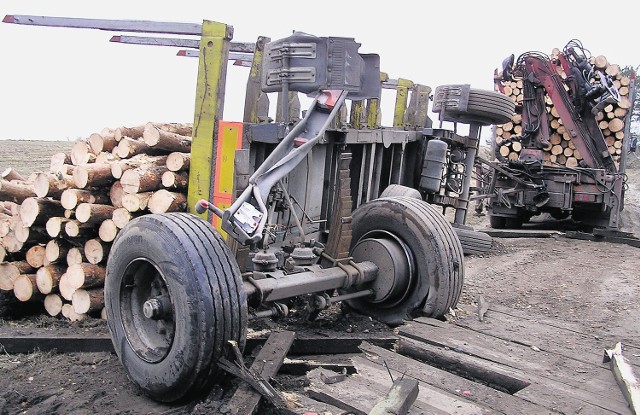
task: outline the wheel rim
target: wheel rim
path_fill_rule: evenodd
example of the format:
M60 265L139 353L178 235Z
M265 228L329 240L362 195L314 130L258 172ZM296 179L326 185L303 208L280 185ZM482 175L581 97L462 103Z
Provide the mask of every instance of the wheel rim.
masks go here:
M127 340L134 352L142 359L150 363L156 363L164 359L170 351L175 332L174 310L165 278L155 266L146 259L137 259L128 264L123 277L120 289L120 310L124 332Z
M381 308L390 308L396 306L406 299L415 283L416 279L416 268L414 264L414 257L408 245L395 235L386 231L377 230L369 232L359 239L351 252L355 261L370 261L379 266L378 277L371 284L374 294L365 300Z

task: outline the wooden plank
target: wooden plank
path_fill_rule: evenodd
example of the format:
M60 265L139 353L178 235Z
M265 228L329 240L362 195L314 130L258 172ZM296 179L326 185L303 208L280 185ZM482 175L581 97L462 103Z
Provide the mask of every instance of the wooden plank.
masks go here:
M253 363L249 369L267 379L276 375L295 338L295 332L289 331L282 331L280 332L273 332L255 358ZM257 407L262 396L248 384L242 383L238 388L228 403L231 413L239 415L246 414L253 414Z
M38 333L36 334L12 335L0 334L0 349L8 353L31 353L37 350L44 352L68 353L87 352L115 352L110 337L106 335L69 336L61 333L57 334L46 334Z
M592 331L579 325L559 320L546 319L535 316L526 317L525 313L503 307L499 305L490 305L482 323L474 318L464 318L456 321L457 325L501 339L551 352L589 364L599 363L604 349L618 340L608 336L606 332L596 337Z
M329 403L351 413L365 415L369 413L378 399L386 394L392 382L386 369L372 364L365 359L357 357L353 361L359 373L347 377L343 382L327 384L322 380L322 374L328 377L336 373L322 369L315 369L308 373L307 377L310 382L310 386L306 388L307 394L314 399ZM464 415L491 413L491 411L465 402L428 385L420 386L418 396L409 413L412 414L425 413L437 415L442 415L454 413Z
M611 393L612 385L612 377L605 368L594 362L589 364L547 352L536 352L532 348L512 342L501 341L484 334L432 319L419 319L411 325L402 326L399 331L400 335L440 347L446 348L491 362L523 371L532 384L539 378L544 379L543 383L548 386L550 394L554 394L565 408L570 412L581 406L594 406L617 407L621 401L619 394ZM534 389L526 388L517 395L527 395Z
M551 414L555 412L546 407L489 387L480 383L475 382L407 357L379 347L364 343L362 349L367 359L379 366L380 370L384 370L383 366L385 362L396 376L402 375L412 377L420 381L420 388L424 384L440 390L442 394L454 397L463 403L474 404L484 408L491 408L493 413L512 414Z
M109 334L64 335L64 330L58 330L55 335L45 328L13 329L2 327L0 331L0 343L5 349L7 353L30 353L37 349L44 352L70 353L77 352L115 352ZM355 333L337 337L324 332L320 332L313 335L307 335L295 339L290 351L290 356L322 355L360 353L359 345L365 341L387 348L392 347L398 337L390 334L362 333ZM245 354L264 344L268 336L260 336L248 338L245 347Z
M501 229L485 228L483 229L479 229L479 231L486 233L493 237L502 238L546 238L550 237L554 235L561 235L562 233L558 231L552 230L523 229Z
M305 355L321 355L355 353L360 353L359 345L366 341L382 347L392 347L398 337L389 333L340 333L320 331L310 334L297 333L296 339L290 351L290 355L304 356ZM248 337L245 348L245 353L249 353L253 348L265 342L266 338L260 333L254 337Z
M377 403L369 413L369 415L385 415L389 414L404 415L408 413L411 406L416 399L417 398L419 389L417 380L408 378L395 379L391 388L385 397Z
M290 356L285 359L279 373L281 374L304 375L308 372L316 368L320 367L337 372L345 371L350 374L354 373L355 369L351 359L358 354L353 353L346 354L316 355L294 357Z
M287 412L302 415L317 414L344 414L343 410L335 406L315 400L305 395L292 392L285 392L288 403L291 403L294 408L289 408Z

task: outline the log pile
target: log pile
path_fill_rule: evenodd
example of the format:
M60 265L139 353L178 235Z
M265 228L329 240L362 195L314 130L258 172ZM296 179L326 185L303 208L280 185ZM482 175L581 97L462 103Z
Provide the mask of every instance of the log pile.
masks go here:
M0 290L13 292L19 302L41 302L49 316L62 316L73 321L84 319L88 316L103 316L105 266L110 247L119 232L129 221L143 214L186 210L186 196L191 140L191 125L148 123L140 126L106 129L76 143L69 153L57 153L52 156L49 171L35 173L25 179L11 167L4 171L0 180Z
M607 105L594 116L596 120L614 161L619 164L622 151L625 127L625 121L632 104L629 95L630 78L621 73L620 67L616 64L609 63L605 56L599 55L591 58L591 63L614 78L614 86L618 89L621 99L619 103ZM582 159L582 156L575 146L549 95L545 95L546 110L549 124L550 143L543 150L544 165L557 166L577 167ZM510 97L516 103L516 113L509 122L496 126L495 133L496 143L500 143L522 133L522 102L524 97L523 82L521 78L511 81L506 81L499 88L497 84L495 89ZM513 141L499 147L500 154L504 157L513 160L518 160L523 145L518 141ZM550 58L561 78L565 80L567 76L558 60L559 50L554 48Z

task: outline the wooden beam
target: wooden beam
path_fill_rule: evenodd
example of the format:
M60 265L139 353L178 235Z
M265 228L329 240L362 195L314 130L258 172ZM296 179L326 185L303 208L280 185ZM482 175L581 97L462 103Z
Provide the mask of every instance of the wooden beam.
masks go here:
M389 414L406 415L418 396L419 389L417 380L410 378L401 378L394 381L392 386L387 395L380 400L367 415L384 415Z
M249 370L268 380L277 374L295 338L295 333L291 331L272 332L255 359ZM233 414L241 415L244 414L248 415L253 414L257 408L261 398L261 394L246 383L242 383L238 388L227 405Z
M84 352L115 352L110 337L106 335L71 336L58 333L54 335L30 334L17 336L4 334L0 334L0 348L9 353L31 353L37 350L44 352L71 353Z
M609 362L615 378L633 413L636 414L640 411L640 386L634 374L631 366L622 353L622 345L619 341L613 349L605 350L604 363Z

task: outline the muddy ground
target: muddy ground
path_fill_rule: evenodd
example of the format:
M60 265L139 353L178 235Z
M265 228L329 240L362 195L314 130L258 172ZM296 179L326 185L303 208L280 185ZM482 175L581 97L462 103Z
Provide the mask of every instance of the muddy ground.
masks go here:
M485 255L465 257L465 283L459 308L450 316L451 320L477 317L469 312L481 296L490 302L527 311L530 315L555 318L576 324L602 341L603 346L612 346L618 341L640 344L640 303L636 300L640 289L640 250L628 245L570 239L558 235L548 238L495 239L492 251ZM129 381L116 356L108 353L74 354L36 353L11 355L0 350L0 414L202 414L225 412L224 401L233 392L239 381L225 380L204 400L177 406L161 405L148 399ZM338 336L344 333L391 333L390 329L364 316L343 313L336 307L324 313L314 322L295 319L286 323L270 323L267 327ZM73 323L37 315L16 320L7 319L0 321L0 334L43 326L52 332L107 333L104 320L94 319ZM632 155L623 218L623 229L637 232L640 222L640 162ZM279 376L275 379L283 390L303 390L304 378L292 376ZM469 221L477 230L487 227L487 216L470 217ZM527 226L540 228L549 225L534 223ZM269 413L269 408L263 408L259 413ZM4 147L0 147L0 154L4 154Z

